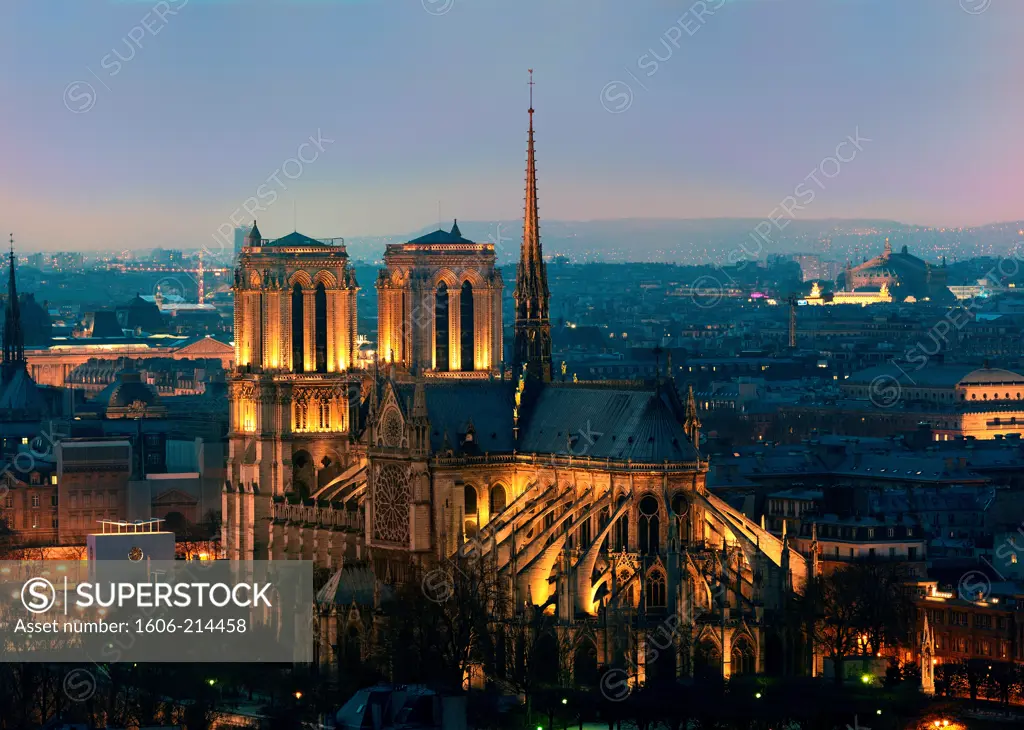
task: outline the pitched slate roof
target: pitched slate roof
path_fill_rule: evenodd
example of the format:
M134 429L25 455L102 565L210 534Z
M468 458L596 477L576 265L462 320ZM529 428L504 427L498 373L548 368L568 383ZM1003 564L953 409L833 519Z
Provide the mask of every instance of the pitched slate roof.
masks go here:
M24 367L19 367L13 373L9 381L2 389L0 393L0 411L22 411L42 414L46 409L46 403L33 379L28 374Z
M415 244L441 244L464 243L472 243L474 242L463 237L455 221L451 232L440 229L417 238L409 242Z
M365 606L372 606L374 602L374 591L377 580L372 570L367 564L346 565L333 574L317 594L316 603L321 606L335 605L347 606L353 603ZM382 603L391 601L394 597L394 588L382 584L380 589Z
M665 461L689 461L697 459L697 453L681 426L682 413L676 414L668 395L650 386L635 389L563 384L550 384L542 387L536 399L526 411L520 434L519 451L524 452L586 456L654 463Z
M465 434L471 420L475 431L474 440L480 452L501 453L510 453L516 448L512 430L513 421L514 387L511 382L496 381L490 382L470 382L427 382L424 386L428 415L431 426L431 449L436 452L442 449L446 432L451 446L457 448L461 436ZM396 387L403 406L413 401L414 387L411 383Z
M317 246L324 247L330 245L297 232L294 232L272 241L267 245L274 246L297 247Z
M513 413L515 386L509 381L477 382L428 382L424 386L431 429L431 449L436 452L443 449L446 435L450 446L457 450L471 422L475 433L473 451L495 453L531 453L659 463L666 461L689 461L697 459L697 452L686 436L681 424L682 414L675 414L670 397L651 386L632 388L613 388L580 384L528 384L520 411L518 443L513 436ZM403 406L413 398L414 385L404 384L396 388Z

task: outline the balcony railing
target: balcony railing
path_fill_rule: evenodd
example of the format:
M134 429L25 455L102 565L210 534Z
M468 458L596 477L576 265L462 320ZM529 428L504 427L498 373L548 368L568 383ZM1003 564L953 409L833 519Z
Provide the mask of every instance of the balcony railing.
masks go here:
M326 528L340 528L349 530L360 531L364 530L364 519L362 510L352 510L342 507L311 505L280 503L275 502L272 507L272 518L276 520L303 523Z

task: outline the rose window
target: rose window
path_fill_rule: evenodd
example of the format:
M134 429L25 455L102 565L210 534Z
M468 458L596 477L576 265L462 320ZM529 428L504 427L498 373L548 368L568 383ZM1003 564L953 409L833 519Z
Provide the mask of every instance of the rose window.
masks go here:
M397 447L401 445L402 432L403 430L400 416L394 411L390 411L385 417L382 430L383 434L384 445L388 447Z

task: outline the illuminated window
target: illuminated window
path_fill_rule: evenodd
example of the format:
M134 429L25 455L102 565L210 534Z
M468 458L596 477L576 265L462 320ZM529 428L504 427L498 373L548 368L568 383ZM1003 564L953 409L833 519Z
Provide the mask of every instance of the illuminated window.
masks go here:
M29 440L27 437L23 437L21 440L22 445L27 445L29 444Z
M50 476L50 484L53 485L57 485L57 477L55 474Z

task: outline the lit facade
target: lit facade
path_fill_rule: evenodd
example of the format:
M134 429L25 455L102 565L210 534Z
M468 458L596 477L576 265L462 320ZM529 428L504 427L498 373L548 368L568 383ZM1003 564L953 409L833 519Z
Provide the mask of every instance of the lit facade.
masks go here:
M523 237L516 285L512 376L492 377L501 359L501 281L492 246L463 239L457 227L387 248L378 281L380 341L374 366L350 374L337 366L352 363L308 343L322 330L286 326L300 321L284 291L305 292L301 281L322 282L321 265L301 267L279 242L245 247L236 278L236 370L231 386L231 455L223 507L222 540L228 559L306 559L337 571L327 584L333 597L319 603L321 658L336 667L336 653L362 620L350 587L410 581L455 556L470 560L487 556L518 608L557 615L560 635L573 645L573 676L596 678L598 665L631 665L630 683L709 672L725 677L764 670L796 650L797 638L773 635L814 567L788 543L762 529L706 490L707 463L698 451L701 425L692 391L684 403L670 376L629 383L552 382L548 284L540 241L531 107ZM351 286L351 321L355 321L354 287L341 250L334 278ZM662 641L657 628L671 620L682 628ZM378 601L376 586L358 602Z
M378 358L387 363L393 363L410 372L433 374L487 374L497 371L502 357L502 293L504 284L500 270L495 265L494 244L476 243L462 237L456 222L450 232L439 230L406 243L388 245L376 285L378 294Z
M235 548L253 550L251 526L261 520L268 508L266 500L244 499L243 494L282 497L287 492L309 497L319 490L315 475L328 482L350 461L348 435L358 415L360 375L350 373L356 358L356 296L359 288L343 244L326 243L295 233L273 241L264 241L255 225L246 240L235 274L235 374L229 382L229 480L234 490L224 504L225 518L231 520Z

